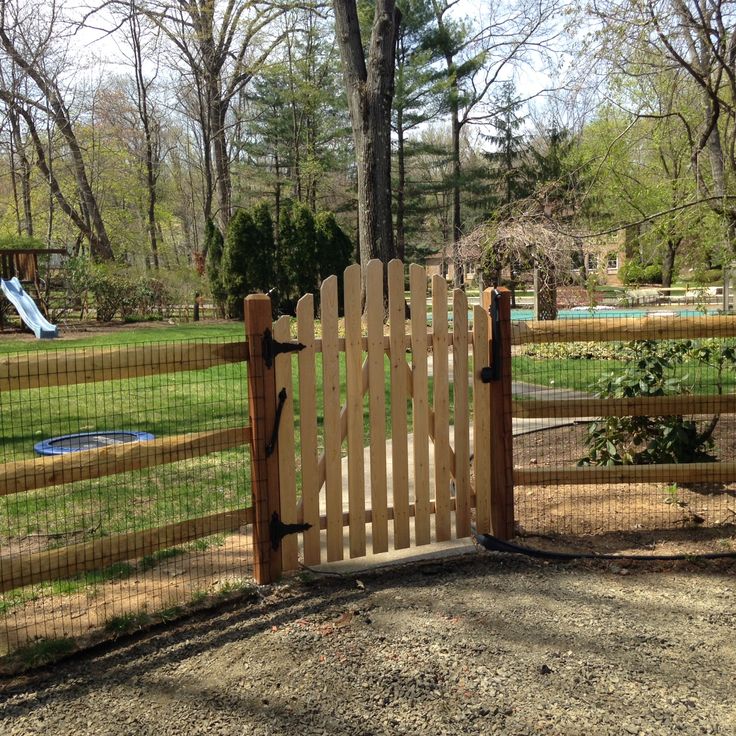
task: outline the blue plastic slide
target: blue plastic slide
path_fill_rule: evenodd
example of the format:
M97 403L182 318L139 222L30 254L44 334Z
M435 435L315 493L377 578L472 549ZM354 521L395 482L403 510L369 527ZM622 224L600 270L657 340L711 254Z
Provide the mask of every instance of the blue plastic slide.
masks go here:
M58 337L58 328L44 318L34 301L22 287L17 277L8 280L0 279L0 286L7 297L14 306L23 321L34 333L37 339Z

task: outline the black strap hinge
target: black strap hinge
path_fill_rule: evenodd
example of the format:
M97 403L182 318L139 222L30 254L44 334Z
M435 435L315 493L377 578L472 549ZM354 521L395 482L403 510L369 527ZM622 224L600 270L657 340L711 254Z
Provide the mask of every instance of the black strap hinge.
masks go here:
M284 386L278 394L278 405L277 405L272 433L270 440L266 445L266 457L270 457L273 453L276 446L282 411L287 398L287 392Z
M279 548L281 540L288 535L306 531L313 526L308 523L285 524L281 521L277 512L274 512L271 518L270 525L270 534L272 549L276 550Z
M274 358L278 355L284 353L296 352L300 351L306 347L304 344L296 342L281 342L274 340L270 329L266 329L263 335L262 355L266 367L270 369L272 367Z

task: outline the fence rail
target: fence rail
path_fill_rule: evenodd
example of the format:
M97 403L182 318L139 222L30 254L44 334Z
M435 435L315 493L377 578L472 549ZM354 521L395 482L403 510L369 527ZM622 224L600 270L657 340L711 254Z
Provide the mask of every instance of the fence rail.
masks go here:
M679 340L684 339L733 337L735 333L736 316L678 317L672 319L670 315L640 317L636 320L599 318L567 320L515 322L511 327L513 345L521 345L542 343L590 341L597 342L626 342L638 340Z
M112 348L81 349L72 352L50 353L0 357L0 392L5 391L58 386L133 378L177 372L202 370L222 364L248 361L248 343L174 343L159 345L131 346L124 349Z

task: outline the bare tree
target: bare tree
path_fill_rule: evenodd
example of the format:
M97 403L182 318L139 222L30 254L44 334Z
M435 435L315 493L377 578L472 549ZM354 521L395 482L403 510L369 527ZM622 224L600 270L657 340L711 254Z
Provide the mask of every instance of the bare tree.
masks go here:
M60 14L55 2L46 7L44 13L15 0L0 0L0 47L5 57L5 63L16 68L18 75L24 77L33 88L22 96L17 89L3 85L0 96L6 104L16 109L29 125L29 129L38 153L39 140L29 108L34 108L50 118L66 144L79 200L79 217L73 219L89 242L92 255L103 260L113 259L113 251L97 201L89 181L84 153L76 135L74 122L65 99L61 78L65 63ZM69 213L73 207L68 201L62 203L63 194L57 184L55 194L65 212ZM49 173L45 155L38 163L46 177Z
M464 129L469 125L488 121L495 112L485 108L484 104L492 87L512 74L514 67L523 63L531 52L545 53L560 31L555 22L559 0L525 0L515 3L489 3L489 15L474 24L456 19L453 14L457 10L458 0L432 0L437 24L435 44L440 48L445 61L447 106L451 129L452 191L452 231L455 286L461 286L463 279L463 263L457 246L463 235L461 201L462 181L461 158L461 137Z
M673 120L685 132L690 144L690 167L695 178L699 198L725 220L731 252L736 252L736 204L730 195L736 175L736 36L733 31L736 20L736 6L729 0L646 0L636 3L629 0L599 0L593 4L594 17L605 24L612 33L599 35L601 42L597 48L598 60L606 64L606 71L613 76L624 76L633 84L667 74L675 74L688 83L680 85L683 89L669 109L662 110L648 104L647 98L639 98L635 114L643 117Z
M150 49L144 48L143 33L139 15L134 12L134 4L131 0L131 11L128 17L128 38L131 50L135 82L137 112L144 139L144 161L147 198L147 223L153 268L159 270L158 229L156 219L156 206L158 194L157 186L161 163L161 144L160 125L152 108L151 90L156 74L147 77L144 70L144 55L150 58Z
M273 21L285 11L287 5L256 0L239 1L233 0L177 0L173 2L158 0L139 0L136 10L158 26L174 48L187 94L185 110L201 128L206 185L210 193L204 201L204 220L210 219L213 213L212 191L217 195L217 220L221 230L226 228L232 213L232 191L231 160L228 139L228 113L233 100L248 84L279 41L281 36L269 36L268 31Z
M1 84L0 97L6 105L13 108L27 123L37 154L37 163L45 177L50 179L50 168L30 109L38 110L50 119L62 137L68 151L79 200L79 211L65 198L57 182L51 184L54 193L63 210L69 215L89 242L92 255L101 260L113 259L112 248L93 189L90 184L84 152L76 136L74 121L66 102L62 86L62 73L65 63L60 13L55 2L45 7L43 12L16 0L0 0L0 49L4 56L4 64L14 68L16 77L27 81L28 93L21 93L21 88Z

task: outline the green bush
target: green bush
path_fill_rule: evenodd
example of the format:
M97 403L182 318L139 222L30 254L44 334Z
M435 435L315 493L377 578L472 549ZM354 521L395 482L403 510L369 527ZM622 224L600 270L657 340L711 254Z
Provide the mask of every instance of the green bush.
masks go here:
M711 437L715 424L700 433L695 421L687 420L682 416L628 416L624 417L608 417L592 423L589 427L586 439L588 455L579 461L580 465L656 464L704 461L714 459L708 453L712 446ZM627 364L622 373L611 372L601 378L594 387L595 395L602 398L624 398L689 394L691 390L684 377L675 375L673 370L692 354L692 343L685 341L658 342L652 341L635 341L624 347L619 356Z
M280 308L283 312L293 313L298 300L303 294L316 292L319 283L318 240L314 217L308 207L298 202L287 201L281 209L279 227L278 259L279 271L278 285Z
M569 343L559 343L533 344L522 347L520 353L539 360L563 360L567 359L596 360L616 360L620 358L621 350L621 343L581 342L573 342Z
M0 237L0 250L40 249L47 248L46 244L37 238L32 237L25 235L8 235Z
M227 294L227 307L228 315L233 318L243 318L243 300L247 295L257 292L267 292L274 286L274 245L273 224L270 213L266 204L259 204L252 210L238 210L231 220L225 237L223 254L220 269L222 283Z
M328 211L318 212L315 218L315 227L317 239L317 254L319 277L322 281L330 275L336 275L341 280L344 270L353 262L354 248L349 236L340 227L333 213Z
M130 275L129 269L125 267L96 264L91 267L90 282L90 290L94 297L98 322L111 322L119 312L122 319L126 319L132 315L141 298L140 287L140 282Z

